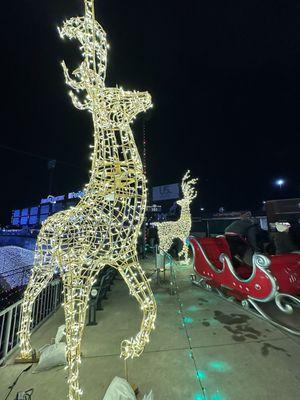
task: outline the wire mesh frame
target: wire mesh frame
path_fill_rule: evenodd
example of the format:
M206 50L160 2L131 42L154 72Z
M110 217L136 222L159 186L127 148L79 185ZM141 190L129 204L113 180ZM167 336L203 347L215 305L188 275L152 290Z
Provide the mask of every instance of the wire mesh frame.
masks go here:
M37 242L33 272L24 296L20 334L21 358L31 359L32 352L29 328L31 319L33 300L47 283L55 267L60 267L63 282L66 331L66 351L69 391L68 400L78 400L82 393L79 384L79 366L81 362L81 342L89 294L96 277L106 264L117 269L129 288L130 294L136 298L143 313L143 317L140 330L135 337L123 340L121 344L121 356L125 359L140 356L149 340L156 318L156 303L148 280L138 261L137 254L137 239L144 218L147 196L146 181L141 160L130 126L136 116L152 106L151 97L148 92L127 91L117 87L105 87L105 81L108 45L105 31L95 19L94 0L84 0L85 15L65 21L59 31L61 38L78 39L83 60L76 70L70 73L65 63L62 63L66 83L72 89L69 93L74 106L80 110L87 110L92 114L94 133L94 140L90 180L86 186L84 196L75 207L58 213L48 218L42 226Z

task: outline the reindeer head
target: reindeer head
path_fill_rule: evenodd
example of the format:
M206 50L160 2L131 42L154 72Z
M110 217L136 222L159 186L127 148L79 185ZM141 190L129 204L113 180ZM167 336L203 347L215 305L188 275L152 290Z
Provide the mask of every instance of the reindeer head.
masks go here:
M197 195L197 193L194 187L198 180L197 178L190 179L190 171L188 170L183 177L181 186L183 194L183 198L176 203L182 207L185 206L189 206L191 202Z
M148 109L152 107L151 96L148 92L128 91L124 90L121 88L106 88L104 91L105 110L104 117L110 121L110 123L117 127L123 124L130 124L133 120L139 113L144 112Z
M99 23L95 19L94 10L94 0L84 0L85 8L85 17L74 17L67 20L63 23L62 27L58 29L61 38L78 39L83 60L77 68L70 74L64 60L62 63L66 83L73 89L69 93L74 106L81 110L87 109L91 112L96 113L101 122L102 127L106 125L117 127L126 124L130 124L135 117L141 112L145 112L148 108L152 107L151 98L150 94L146 92L125 91L121 88L115 88L105 87L105 80L107 64L107 51L109 47L106 38L106 33ZM79 96L74 92L80 92Z

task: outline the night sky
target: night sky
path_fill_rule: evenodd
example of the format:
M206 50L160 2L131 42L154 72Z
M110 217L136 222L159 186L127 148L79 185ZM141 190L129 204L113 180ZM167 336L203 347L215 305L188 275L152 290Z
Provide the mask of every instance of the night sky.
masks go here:
M119 85L126 89L147 90L153 95L154 109L145 116L148 178L151 186L178 182L188 168L194 176L199 177L199 195L194 207L194 215L198 215L200 206L215 212L221 206L228 210L261 208L262 201L275 198L300 196L299 150L300 114L300 1L235 1L213 0L206 1L134 0L95 0L97 19L106 31L111 48L109 55L107 86ZM38 204L41 198L48 195L49 179L46 159L57 159L53 194L60 194L82 188L88 179L90 145L92 141L91 114L74 109L67 94L68 90L64 82L60 61L64 59L71 70L80 63L77 41L60 40L56 28L64 19L83 14L83 0L24 0L1 3L2 75L1 83L2 93L0 154L1 180L1 222L6 221L10 210ZM142 143L143 116L132 126L138 145ZM281 190L273 185L274 179L283 177L287 183Z

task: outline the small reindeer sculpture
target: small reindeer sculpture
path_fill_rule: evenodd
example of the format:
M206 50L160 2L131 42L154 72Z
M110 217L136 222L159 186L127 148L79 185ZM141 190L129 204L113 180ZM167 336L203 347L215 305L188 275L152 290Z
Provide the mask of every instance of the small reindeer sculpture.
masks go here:
M171 246L174 239L179 238L183 245L183 247L179 254L178 254L180 258L183 254L186 262L188 259L188 247L186 241L190 233L192 222L191 224L191 220L190 205L192 201L197 195L197 193L194 186L197 182L198 178L190 179L190 171L188 170L184 176L182 180L182 186L183 198L176 203L181 206L181 214L179 220L175 221L169 221L155 224L158 230L159 246L164 252L168 252Z
M38 236L32 275L24 296L22 307L22 318L19 335L20 339L21 359L30 362L32 355L32 348L29 341L32 309L35 299L51 278L57 265L60 269L64 289L64 306L66 326L66 355L68 366L69 400L79 400L82 392L79 386L79 368L81 361L81 343L89 294L94 281L101 269L108 265L117 269L141 307L143 317L140 330L135 337L123 341L121 347L121 355L124 359L140 356L149 340L150 333L154 327L156 316L156 303L148 280L138 261L136 248L138 235L144 218L147 197L146 180L137 147L130 126L135 116L151 107L151 98L148 92L125 91L121 88L105 87L105 79L108 47L105 31L95 19L94 8L94 0L84 0L85 16L68 19L59 30L61 37L77 39L80 43L83 60L78 68L70 75L65 63L62 64L66 82L72 89L70 95L75 107L82 110L86 109L92 114L94 135L91 176L82 199L74 208L57 213L46 220ZM75 92L81 93L78 98Z

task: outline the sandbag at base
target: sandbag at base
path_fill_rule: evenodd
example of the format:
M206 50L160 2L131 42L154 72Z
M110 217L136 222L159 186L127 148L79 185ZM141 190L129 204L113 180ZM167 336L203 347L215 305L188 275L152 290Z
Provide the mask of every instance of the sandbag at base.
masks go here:
M104 400L136 400L136 397L134 392L131 386L125 379L117 377L115 377L112 381L107 390L103 399ZM149 394L144 396L143 400L153 400L153 397L152 390Z
M42 352L40 356L39 362L34 372L38 372L50 369L51 368L61 365L65 365L66 363L66 345L64 342L60 342L52 345L47 346Z
M62 342L65 335L65 325L60 325L58 329L55 337L54 342L56 344Z
M134 392L132 388L128 382L124 379L123 378L115 377L112 381L107 390L103 399L104 400L136 400L136 397Z

